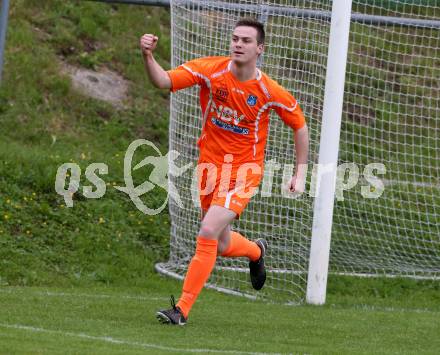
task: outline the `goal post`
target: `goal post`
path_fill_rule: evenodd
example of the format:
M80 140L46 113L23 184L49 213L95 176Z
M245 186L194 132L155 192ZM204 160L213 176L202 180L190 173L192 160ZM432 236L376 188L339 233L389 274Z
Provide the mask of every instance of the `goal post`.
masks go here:
M333 1L330 32L327 67L324 96L322 124L321 128L316 191L313 214L312 239L310 249L310 255L307 284L306 302L312 304L325 304L332 223L335 194L340 131L343 105L345 77L352 1L348 0Z

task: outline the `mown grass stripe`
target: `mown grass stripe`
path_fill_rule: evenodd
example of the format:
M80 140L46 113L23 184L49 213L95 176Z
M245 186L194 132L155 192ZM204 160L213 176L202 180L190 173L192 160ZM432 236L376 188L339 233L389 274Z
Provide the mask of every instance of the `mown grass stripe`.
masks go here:
M272 353L250 352L235 350L227 350L205 349L201 348L197 349L189 348L180 348L164 346L156 344L130 341L121 339L117 339L109 336L95 336L83 333L78 333L48 329L17 324L8 324L0 323L0 327L4 327L4 328L51 334L56 334L64 336L74 337L97 341L101 341L109 343L139 347L149 349L153 349L166 351L179 352L204 353L234 354L257 355L265 355L280 354L278 353Z

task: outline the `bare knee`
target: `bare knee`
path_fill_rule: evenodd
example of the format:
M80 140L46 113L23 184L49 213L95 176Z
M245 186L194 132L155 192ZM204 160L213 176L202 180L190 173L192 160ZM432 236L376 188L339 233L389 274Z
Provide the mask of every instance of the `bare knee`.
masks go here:
M202 221L201 226L199 231L199 235L205 237L213 238L217 239L218 235L218 231L216 231L214 227L209 224L205 222Z

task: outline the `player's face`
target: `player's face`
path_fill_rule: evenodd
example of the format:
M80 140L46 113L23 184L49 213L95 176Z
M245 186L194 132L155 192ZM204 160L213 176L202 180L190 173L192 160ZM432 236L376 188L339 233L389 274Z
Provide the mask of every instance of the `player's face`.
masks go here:
M230 47L232 60L237 63L244 64L250 62L255 62L258 57L263 51L263 45L257 43L257 31L255 28L246 26L240 26L235 28L233 33Z

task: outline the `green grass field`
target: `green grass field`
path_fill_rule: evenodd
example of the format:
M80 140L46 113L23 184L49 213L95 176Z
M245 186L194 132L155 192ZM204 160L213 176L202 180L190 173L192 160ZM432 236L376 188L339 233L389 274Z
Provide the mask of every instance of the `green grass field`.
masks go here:
M322 307L270 304L224 295L208 290L203 291L191 314L189 323L184 327L175 327L158 324L154 316L155 311L167 305L169 293L179 294L180 286L178 282L153 277L141 287L107 287L101 286L79 287L5 287L0 289L0 297L2 308L0 315L0 353L89 354L136 354L141 353L164 354L213 353L226 354L249 354L266 353L339 354L344 353L369 354L436 354L440 347L439 330L440 306L434 295L438 290L406 287L396 292L396 286L388 290L395 295L368 294L364 289L360 294L345 293L343 289L330 293L327 305ZM379 286L377 282L369 281L359 285L370 291Z
M164 154L168 146L169 94L154 89L145 77L138 46L139 36L145 32L162 33L157 53L161 64L168 69L170 54L170 16L166 9L93 3L84 1L36 0L17 0L11 2L3 77L0 89L0 354L22 354L203 353L247 354L252 353L297 353L316 354L329 353L438 354L440 347L440 282L399 279L369 279L330 276L326 306L290 306L229 296L205 289L192 312L187 326L178 328L160 325L154 317L155 310L169 306L169 294L180 295L181 283L155 274L154 264L168 260L169 248L170 218L167 210L156 216L147 216L139 212L127 196L112 187L123 184L123 157L129 144L138 137L152 140ZM102 176L107 187L106 195L98 200L86 199L80 192L74 195L74 208L67 208L62 197L56 194L54 185L57 168L65 162L76 162L83 171L92 162L105 162L110 172ZM74 90L70 78L61 70L63 63L96 70L107 68L123 76L129 83L127 98L121 108L92 98ZM420 207L410 194L407 201L396 193L409 220ZM161 190L144 196L144 203L154 206L165 196ZM425 229L432 234L436 227L435 214L431 214ZM134 175L135 183L144 182L149 170L143 169ZM370 215L379 223L382 219L379 206L374 206ZM355 196L347 195L347 205L362 202ZM397 231L411 226L403 224L394 226ZM341 227L335 230L341 236L346 230ZM438 205L433 189L431 202ZM346 123L362 131L356 123ZM80 186L87 184L83 174Z

